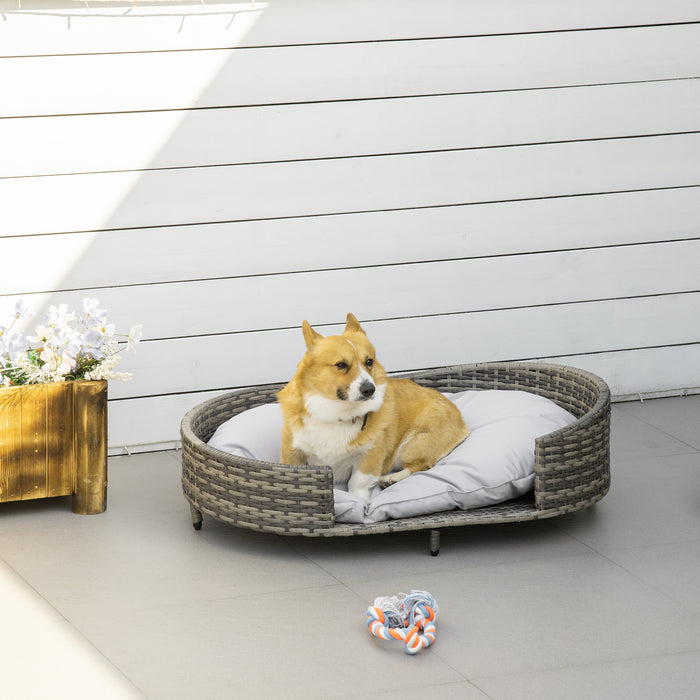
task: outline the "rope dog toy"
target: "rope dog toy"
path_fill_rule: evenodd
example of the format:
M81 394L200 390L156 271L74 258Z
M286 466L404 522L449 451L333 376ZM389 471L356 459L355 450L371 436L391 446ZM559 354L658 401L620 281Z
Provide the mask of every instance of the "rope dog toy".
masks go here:
M404 643L406 653L412 655L429 646L435 641L436 629L434 621L439 610L436 601L428 592L411 590L410 594L401 593L397 596L389 597L378 597L367 610L367 626L371 634L380 639L386 640L395 639Z

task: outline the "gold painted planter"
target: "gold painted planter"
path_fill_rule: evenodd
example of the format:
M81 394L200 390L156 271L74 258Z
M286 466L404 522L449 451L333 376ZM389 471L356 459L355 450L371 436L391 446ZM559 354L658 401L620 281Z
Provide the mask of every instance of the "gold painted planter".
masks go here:
M74 513L91 514L104 512L106 505L107 475L107 381L70 381L61 383L27 385L0 389L0 502L72 495L72 509Z

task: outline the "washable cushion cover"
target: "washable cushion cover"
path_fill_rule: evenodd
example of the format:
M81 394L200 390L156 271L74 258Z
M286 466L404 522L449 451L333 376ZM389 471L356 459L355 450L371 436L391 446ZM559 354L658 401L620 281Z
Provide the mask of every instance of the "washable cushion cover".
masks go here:
M575 417L548 399L522 391L486 390L444 394L456 404L471 432L467 439L429 470L417 473L385 489L376 486L371 492L369 504L347 492L346 488L338 485L334 488L335 516L338 522L366 523L433 513L456 509L471 509L499 503L526 493L534 487L534 450L536 438L562 428L574 421ZM275 463L279 462L283 421L280 406L275 403L259 406L240 413L219 426L207 444L222 451L248 458Z

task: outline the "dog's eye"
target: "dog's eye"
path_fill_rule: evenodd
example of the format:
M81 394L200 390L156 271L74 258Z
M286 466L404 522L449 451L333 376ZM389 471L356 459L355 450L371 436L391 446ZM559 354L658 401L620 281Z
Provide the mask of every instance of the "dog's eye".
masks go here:
M349 369L349 365L345 362L341 361L335 364L335 365L338 370L345 371Z
M368 368L373 366L374 360L371 358L367 358L365 362L366 367L368 367Z

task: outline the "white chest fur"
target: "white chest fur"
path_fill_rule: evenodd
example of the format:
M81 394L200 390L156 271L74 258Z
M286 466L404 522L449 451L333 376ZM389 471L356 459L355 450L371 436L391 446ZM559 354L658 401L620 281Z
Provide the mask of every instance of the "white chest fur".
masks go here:
M343 483L348 481L353 467L359 460L369 445L353 448L349 446L357 437L362 427L362 420L348 421L319 421L310 419L305 422L304 427L294 432L293 446L305 453L309 464L320 466L327 465L333 468L334 479L335 483Z
M304 453L309 464L320 466L326 465L333 468L334 479L335 483L344 483L348 481L354 466L358 464L364 453L371 447L371 442L358 447L350 447L351 443L357 438L363 427L363 418L367 413L378 410L383 402L386 384L378 385L374 397L363 402L334 400L311 394L305 396L305 406L307 413L302 427L294 431L293 446Z

